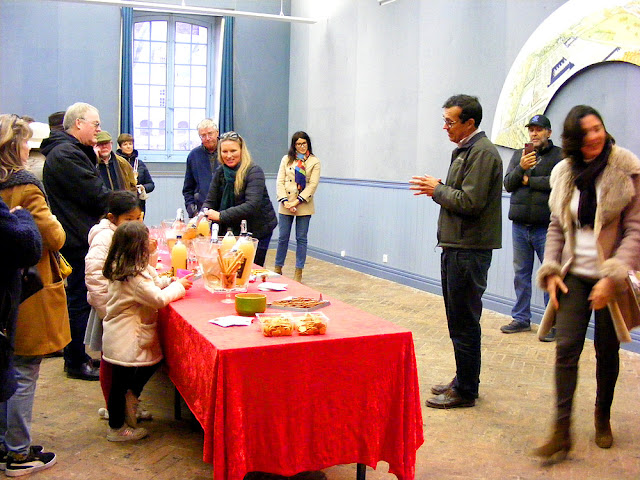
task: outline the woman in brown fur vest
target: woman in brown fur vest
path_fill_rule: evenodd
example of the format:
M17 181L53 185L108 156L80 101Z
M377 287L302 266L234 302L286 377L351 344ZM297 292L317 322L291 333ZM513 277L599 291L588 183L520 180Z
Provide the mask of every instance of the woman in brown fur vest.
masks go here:
M564 460L572 445L570 430L572 406L577 380L578 364L591 314L595 310L595 329L594 340L597 362L597 387L595 409L595 443L601 448L610 448L613 442L610 420L610 411L619 370L619 341L630 341L629 330L639 324L638 314L631 309L626 284L629 270L637 269L640 249L640 160L629 151L617 146L605 127L599 113L592 107L581 105L572 108L565 120L562 136L565 159L554 168L551 175L551 222L548 230L543 264L538 272L538 284L549 292L550 301L538 335L544 335L555 322L557 333L555 372L556 388L556 417L554 434L546 444L535 450L535 454L551 462Z

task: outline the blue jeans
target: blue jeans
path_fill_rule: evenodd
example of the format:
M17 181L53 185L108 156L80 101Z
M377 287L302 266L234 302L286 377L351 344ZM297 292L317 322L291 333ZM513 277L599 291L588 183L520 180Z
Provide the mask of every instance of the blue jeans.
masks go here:
M467 398L478 398L479 380L481 364L481 332L480 319L482 311L482 295L486 289L488 272L491 263L492 255L492 250L476 250L449 248L444 248L441 255L441 277L444 301L450 337L452 341L456 363L456 376L453 383L461 396Z
M284 266L287 253L291 229L294 219L296 224L296 268L304 268L307 252L307 237L311 215L299 216L279 214L279 234L278 245L276 255L275 265L280 267Z
M512 228L513 258L514 278L514 287L516 295L516 302L512 309L512 318L518 322L524 324L530 324L531 318L532 275L534 262L534 253L542 263L544 255L544 250L547 231L547 227L539 226L532 226L519 223L513 221ZM544 298L545 306L547 305L549 297L545 291Z
M15 376L17 381L17 389L13 396L5 402L0 403L0 444L4 444L7 450L19 454L28 454L31 443L31 437L30 433L31 427L33 406L37 381L39 373L42 356L24 356L14 355L13 359Z

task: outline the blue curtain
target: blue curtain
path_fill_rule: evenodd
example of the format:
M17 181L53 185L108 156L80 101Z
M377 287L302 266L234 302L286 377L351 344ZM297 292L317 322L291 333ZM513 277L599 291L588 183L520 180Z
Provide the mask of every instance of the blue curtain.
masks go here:
M128 133L133 135L133 100L132 96L133 84L132 76L133 60L133 8L127 7L121 7L122 23L122 56L121 91L120 133Z
M234 130L233 99L233 32L235 19L232 17L225 17L224 22L224 31L222 61L222 69L221 92L220 107L219 130L221 134L229 131Z

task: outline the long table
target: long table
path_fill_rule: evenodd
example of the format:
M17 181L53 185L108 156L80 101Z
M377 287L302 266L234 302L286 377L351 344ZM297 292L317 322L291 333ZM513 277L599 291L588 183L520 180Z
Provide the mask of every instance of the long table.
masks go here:
M301 471L316 470L339 464L358 463L358 478L364 478L364 464L375 468L378 460L384 460L399 480L414 480L416 452L423 442L422 415L412 334L407 330L335 299L324 297L332 303L320 310L330 318L327 334L318 336L264 337L255 324L247 327L221 327L208 322L215 317L235 314L234 305L219 302L225 295L209 293L198 280L184 298L159 311L159 330L169 376L204 431L203 461L213 464L213 477L217 480L242 480L246 472L260 471L289 476ZM289 279L282 277L271 281L289 284L288 292L267 292L268 302L291 295L318 298L318 293ZM258 291L255 284L250 284L249 291ZM268 308L267 313L281 310Z

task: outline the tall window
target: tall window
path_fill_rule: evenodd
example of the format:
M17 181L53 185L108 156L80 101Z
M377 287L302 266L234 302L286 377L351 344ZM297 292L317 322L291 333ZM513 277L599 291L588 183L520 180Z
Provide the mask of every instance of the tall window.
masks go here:
M217 51L221 43L221 19L217 17L191 18L170 15L147 17L136 14L134 23L133 74L134 135L137 149L143 151L152 160L178 160L186 157L186 153L200 144L196 125L206 117L217 118L219 99L219 85L220 59Z

